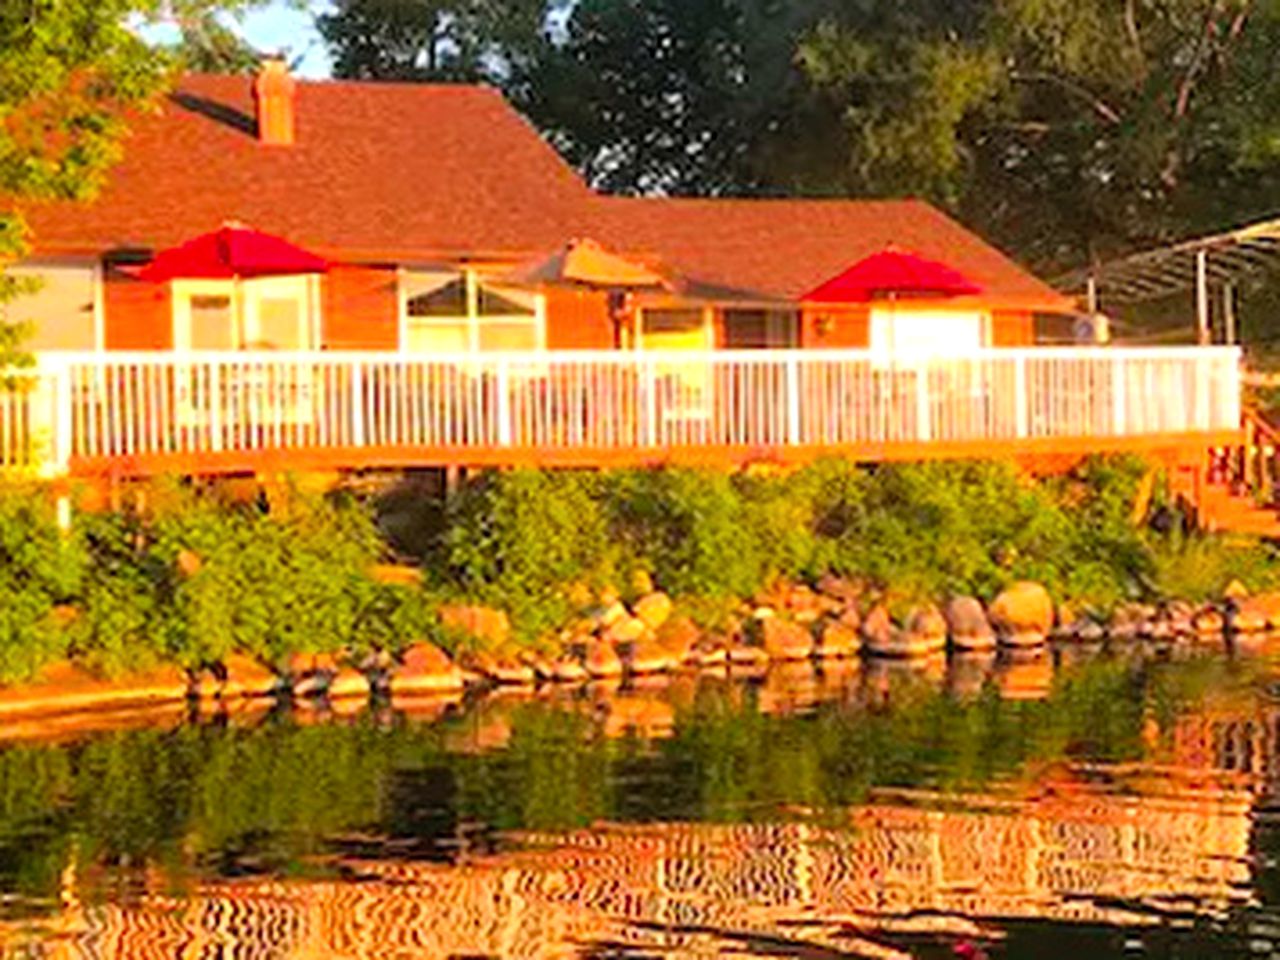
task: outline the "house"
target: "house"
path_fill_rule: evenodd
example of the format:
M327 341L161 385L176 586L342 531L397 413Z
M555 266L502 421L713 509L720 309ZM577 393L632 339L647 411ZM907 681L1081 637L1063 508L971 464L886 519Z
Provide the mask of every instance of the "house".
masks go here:
M952 339L931 337L938 348L1031 344L1033 312L1070 313L1076 306L937 210L920 201L752 201L607 198L594 194L497 92L483 87L296 81L274 66L252 83L242 77L188 76L156 113L136 116L123 160L96 203L41 206L29 210L37 251L28 268L46 277L43 292L15 310L19 317L37 319L33 349L120 350L235 348L399 350L415 354L457 350L613 348L619 344L604 292L512 289L501 277L576 238L590 238L624 255L661 264L684 280L684 292L636 297L641 333L634 346L677 343L722 347L785 346L870 347L869 308L800 317L803 295L890 243L952 265L981 286L984 294L963 305L947 304ZM323 276L264 279L244 285L241 329L229 329L232 282L146 283L129 274L130 267L227 221L240 221L321 255L334 265ZM899 305L895 322L906 327L918 311ZM688 325L693 337L670 336Z
M34 255L17 268L43 277L42 291L9 307L10 318L33 320L41 386L31 396L0 401L0 463L39 462L47 472L237 471L314 462L345 468L527 462L593 465L623 461L797 459L833 452L867 459L991 454L993 447L1036 454L1165 445L1198 455L1239 435L1238 352L1227 347L1122 351L1093 346L1064 350L1036 345L1037 316L1075 314L1077 306L941 212L921 201L723 200L606 197L593 192L497 93L483 87L296 81L279 62L267 61L257 77L187 76L155 111L134 116L123 159L93 203L33 205ZM308 270L153 276L160 255L232 222L288 242L318 267ZM892 247L959 280L952 289L870 289L864 297L841 294L853 271ZM570 282L547 267L583 253L613 270L612 281Z

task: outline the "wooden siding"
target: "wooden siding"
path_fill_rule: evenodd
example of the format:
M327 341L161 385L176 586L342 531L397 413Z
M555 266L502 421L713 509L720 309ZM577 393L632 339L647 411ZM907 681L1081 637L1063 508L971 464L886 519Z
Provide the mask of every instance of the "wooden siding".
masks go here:
M107 350L170 350L173 346L173 326L171 293L168 284L155 284L138 280L112 267L107 267L104 276L104 344Z
M321 337L324 348L330 350L396 350L399 344L399 305L396 268L338 265L332 268L323 281Z
M1035 345L1034 317L1027 313L997 312L993 314L991 329L993 347L1018 347Z
M870 309L866 306L833 306L818 308L807 308L802 311L800 346L809 349L867 349L870 345Z
M613 323L609 313L607 294L595 291L579 291L548 287L545 292L546 300L546 343L549 350L613 349L615 345Z

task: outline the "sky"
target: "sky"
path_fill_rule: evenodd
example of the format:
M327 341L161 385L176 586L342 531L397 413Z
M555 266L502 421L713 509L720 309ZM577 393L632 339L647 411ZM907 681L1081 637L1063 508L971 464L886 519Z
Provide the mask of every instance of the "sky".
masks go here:
M313 23L316 12L323 9L323 4L309 4L307 9L298 9L297 4L281 0L272 0L266 6L224 21L254 47L264 52L285 52L291 61L301 58L295 73L309 77L325 77L330 75L330 63L322 41ZM174 42L179 38L175 27L169 26L141 27L142 34L155 42Z
M330 64L320 37L314 26L315 9L300 10L287 3L275 0L266 7L245 14L235 29L255 48L265 51L281 50L287 53L291 61L301 56L302 60L296 71L300 75L312 77L329 76Z

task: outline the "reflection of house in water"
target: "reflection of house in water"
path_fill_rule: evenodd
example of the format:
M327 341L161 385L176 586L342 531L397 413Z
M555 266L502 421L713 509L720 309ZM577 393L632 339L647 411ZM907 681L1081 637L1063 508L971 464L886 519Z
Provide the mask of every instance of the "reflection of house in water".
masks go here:
M937 805L937 797L914 797L930 806L882 803L852 809L847 828L806 824L607 827L563 835L524 835L521 849L450 865L402 861L352 862L355 879L315 881L264 880L206 885L189 902L151 894L133 905L80 906L69 883L58 943L47 956L436 957L467 955L546 957L570 955L583 946L608 942L695 956L753 932L847 951L855 947L851 926L965 931L977 920L1020 917L1134 925L1159 922L1164 905L1219 915L1244 904L1248 887L1251 795L1245 790L1209 787L1172 796L1119 796L1082 790L1022 801L970 798L965 809Z

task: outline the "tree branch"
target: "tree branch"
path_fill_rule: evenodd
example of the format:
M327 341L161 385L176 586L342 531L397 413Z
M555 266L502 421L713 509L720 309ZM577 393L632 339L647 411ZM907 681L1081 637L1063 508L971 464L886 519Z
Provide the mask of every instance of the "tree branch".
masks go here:
M1094 112L1105 121L1113 125L1121 125L1122 119L1120 113L1082 85L1055 74L1035 72L1029 73L1015 71L1010 73L1010 79L1015 82L1038 83L1046 83L1057 87L1089 105Z

